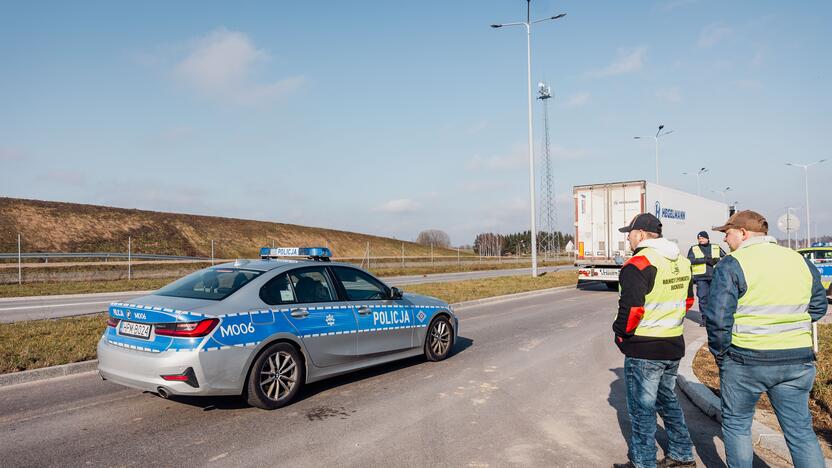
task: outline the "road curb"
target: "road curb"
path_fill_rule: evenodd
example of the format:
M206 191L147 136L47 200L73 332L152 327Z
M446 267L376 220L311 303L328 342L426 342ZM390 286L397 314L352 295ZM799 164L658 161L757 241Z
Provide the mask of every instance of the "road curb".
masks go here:
M681 389L698 408L721 423L721 401L713 392L700 381L693 371L693 363L696 353L706 341L707 337L703 336L687 346L684 356L680 362L677 380ZM755 446L760 447L772 452L791 463L791 457L784 437L782 433L763 424L755 419L752 424L752 438ZM832 459L825 459L826 466L832 466Z
M455 310L458 310L480 305L495 303L516 299L539 296L567 289L575 289L577 285L567 285L558 287L532 291L478 299L451 304Z
M85 361L30 370L5 374L0 374L0 388L15 385L42 380L88 372L96 370L98 362L97 360Z

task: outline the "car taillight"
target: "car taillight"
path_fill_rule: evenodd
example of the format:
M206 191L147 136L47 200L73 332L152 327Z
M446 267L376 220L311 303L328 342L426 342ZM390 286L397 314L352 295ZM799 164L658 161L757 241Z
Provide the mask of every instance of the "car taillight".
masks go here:
M113 328L117 327L121 319L116 318L112 317L108 317L107 322L107 326L109 327L113 327Z
M212 319L207 319L197 322L181 322L163 323L155 324L155 333L159 335L177 337L201 337L205 336L211 332L219 322L219 319L214 318Z

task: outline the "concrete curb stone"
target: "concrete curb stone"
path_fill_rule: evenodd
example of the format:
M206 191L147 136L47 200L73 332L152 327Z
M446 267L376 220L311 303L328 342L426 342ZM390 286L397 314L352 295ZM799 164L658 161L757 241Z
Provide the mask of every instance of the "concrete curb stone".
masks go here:
M97 369L98 360L89 360L80 362L61 365L5 374L0 374L0 388L8 386L65 376L93 371ZM540 290L473 300L452 304L455 309L462 309L479 305L499 302L522 298L531 297L552 293L557 291L576 287L573 285Z
M8 386L65 376L93 371L97 369L98 360L85 361L55 366L4 374L0 374L0 387Z
M697 378L693 371L693 363L696 353L706 341L707 337L703 336L687 346L684 357L680 362L677 380L681 389L691 400L701 410L721 423L721 400ZM752 424L752 438L755 445L775 453L778 456L791 463L791 457L784 437L782 433L765 425L755 419ZM832 467L832 459L825 459L826 467Z

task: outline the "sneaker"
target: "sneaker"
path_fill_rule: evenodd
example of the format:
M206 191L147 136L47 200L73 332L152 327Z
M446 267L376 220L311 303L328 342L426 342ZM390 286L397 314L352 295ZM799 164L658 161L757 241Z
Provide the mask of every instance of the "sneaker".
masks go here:
M683 467L693 467L697 466L695 460L687 461L679 461L672 458L668 456L666 456L656 464L658 468Z
M617 463L613 464L613 468L635 468L635 465L630 461L629 461L625 463Z

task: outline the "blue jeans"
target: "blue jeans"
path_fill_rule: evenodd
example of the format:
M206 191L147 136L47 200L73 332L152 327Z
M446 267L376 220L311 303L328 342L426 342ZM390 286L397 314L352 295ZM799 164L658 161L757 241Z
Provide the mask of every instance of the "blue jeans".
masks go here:
M816 435L813 431L812 420L808 407L809 394L815 378L815 366L813 362L782 365L746 365L725 357L720 366L722 413L722 428L728 467L751 467L753 458L752 435L751 428L756 404L763 391L768 394L784 434L795 468L824 467L824 459Z
M624 369L627 392L627 407L632 427L632 432L628 456L636 467L652 468L656 466L656 412L662 417L669 441L669 450L667 455L678 461L694 461L692 443L682 410L675 394L676 380L679 360L651 360L625 357Z

